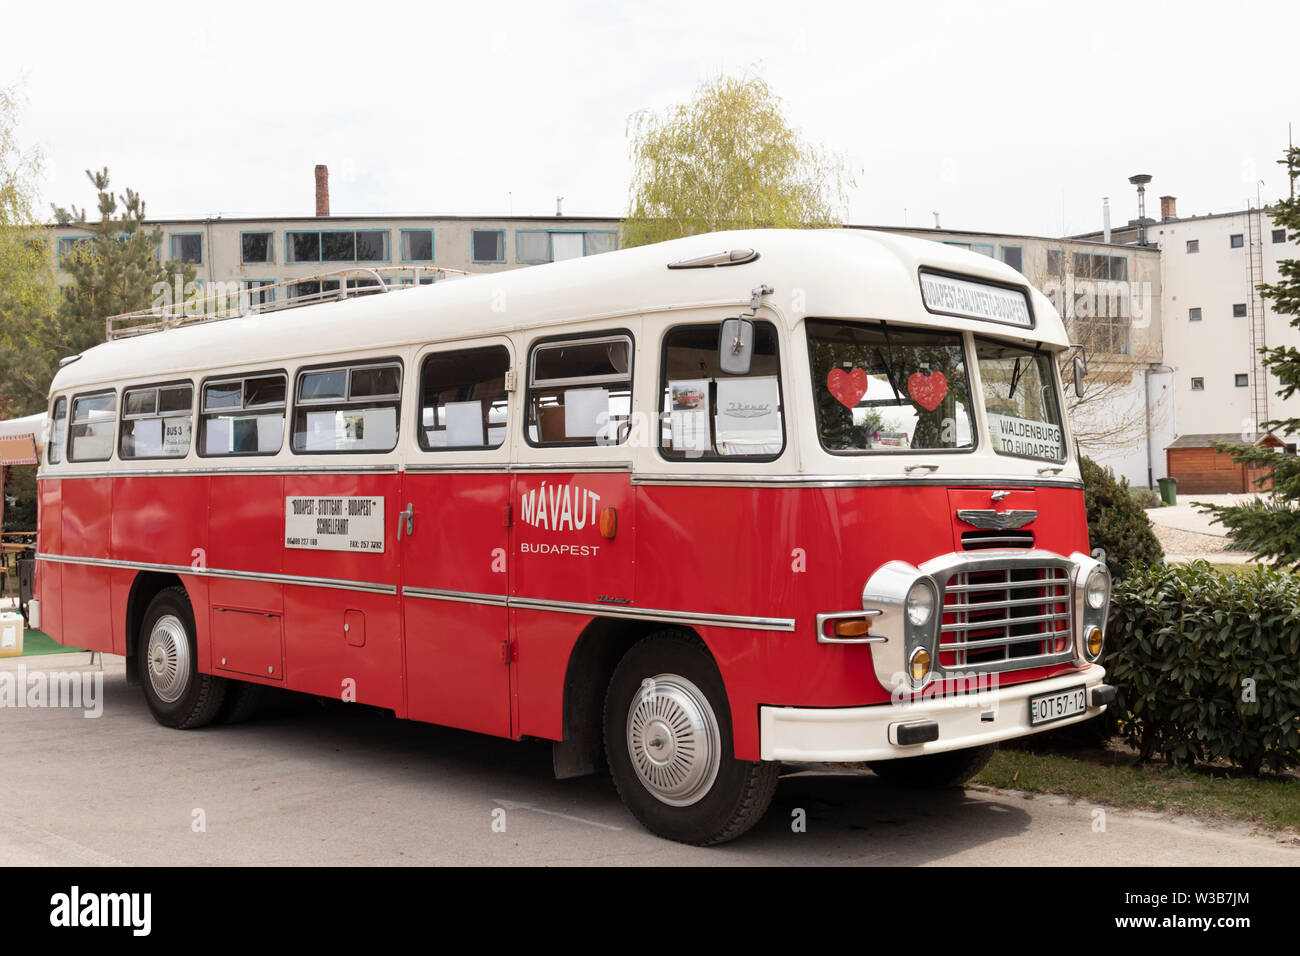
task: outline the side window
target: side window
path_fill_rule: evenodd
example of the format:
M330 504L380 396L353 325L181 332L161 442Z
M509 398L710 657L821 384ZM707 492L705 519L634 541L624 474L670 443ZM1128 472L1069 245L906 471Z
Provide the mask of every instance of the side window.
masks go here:
M200 419L201 427L199 453L204 456L252 455L273 455L282 448L286 410L287 375L277 372L213 380L203 384Z
M124 459L141 458L174 458L187 456L190 447L193 406L193 387L189 382L127 389L124 393L122 407L122 426L119 439L119 457Z
M749 375L737 376L723 373L718 364L720 324L681 326L668 331L665 341L661 371L662 405L660 419L660 450L668 459L771 458L782 454L785 442L779 373L778 337L774 325L766 322L754 323L754 352Z
M67 397L60 397L55 401L51 417L52 426L47 448L47 460L49 464L62 463L67 432Z
M506 436L508 396L504 383L510 364L509 351L502 345L431 354L423 361L420 374L420 421L418 435L420 447L425 450L476 449L494 449L502 446Z
M298 374L291 449L295 453L387 452L394 448L397 441L401 388L401 366L395 362L383 362L303 370Z
M536 345L531 354L529 373L527 439L532 445L616 445L625 441L630 430L632 339L627 333L546 341Z
M112 455L114 429L116 421L116 394L112 392L102 392L97 394L73 397L71 433L69 448L69 460L76 462L107 461Z

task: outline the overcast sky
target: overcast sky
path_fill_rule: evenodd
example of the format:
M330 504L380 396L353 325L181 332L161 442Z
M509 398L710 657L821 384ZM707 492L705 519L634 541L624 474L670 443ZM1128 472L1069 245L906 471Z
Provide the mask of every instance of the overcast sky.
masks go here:
M1242 208L1262 178L1265 201L1288 188L1277 161L1286 145L1289 121L1300 127L1296 0L1273 2L908 3L654 2L329 3L12 3L0 7L0 86L18 85L27 102L18 135L45 152L45 200L83 205L94 200L84 169L109 166L115 186L141 190L152 217L311 215L314 164L329 164L334 214L552 214L559 194L569 215L621 215L627 207L627 118L687 99L698 82L718 72L757 69L784 100L788 117L808 138L847 155L857 181L846 215L855 224L932 226L936 209L945 228L1051 235L1099 228L1102 196L1110 196L1116 224L1136 215L1131 173L1152 173L1148 210L1158 214L1158 195L1174 194L1181 215Z

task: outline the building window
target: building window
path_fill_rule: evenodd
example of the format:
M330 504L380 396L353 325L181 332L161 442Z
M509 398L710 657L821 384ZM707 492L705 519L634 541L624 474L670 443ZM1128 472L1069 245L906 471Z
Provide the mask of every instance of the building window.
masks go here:
M185 233L183 234L173 234L170 241L171 245L171 259L201 265L203 261L202 238L202 233Z
M277 453L282 447L286 404L287 376L283 373L271 373L209 382L204 385L202 391L200 454L206 456L249 455L269 455Z
M395 362L388 361L305 371L299 374L293 424L291 451L298 453L387 452L396 447L401 389L401 366Z
M1243 303L1233 304L1233 317L1245 317L1247 314L1247 309L1246 304Z
M390 260L390 233L386 230L345 231L333 230L329 231L290 231L286 233L286 260L291 263L312 262L385 262Z
M553 340L537 345L531 353L527 410L527 440L534 445L614 445L623 443L630 433L632 341L627 334L616 333L588 338Z
M1248 374L1244 373L1237 373L1235 376L1235 387L1248 387Z
M57 261L60 268L64 267L64 260L79 252L88 255L93 251L93 236L81 236L59 237L57 245Z
M432 230L415 230L403 229L401 233L401 257L403 262L434 262L434 239Z
M119 442L119 456L124 459L139 458L172 458L185 457L190 449L193 406L193 386L188 383L130 389L123 392L122 427Z
M241 232L241 264L268 264L273 262L272 244L272 232Z
M1003 246L1001 249L1002 261L1023 274L1023 248L1020 246Z
M1046 267L1048 275L1059 276L1063 275L1063 252L1059 249L1048 249L1046 255Z
M516 230L516 260L521 263L543 263L592 255L613 250L617 245L617 233L610 231L574 231Z
M1127 257L1084 253L1075 253L1073 257L1074 273L1076 277L1109 280L1126 281L1128 276Z
M1230 237L1230 248L1242 248L1244 244L1244 239L1243 234L1232 234Z
M1199 253L1199 240L1187 240L1186 245L1186 252L1190 254Z
M1202 321L1202 309L1199 307L1189 308L1189 321Z
M1274 229L1272 232L1272 242L1276 244L1279 243L1285 243L1287 240L1286 229Z
M423 450L492 449L500 447L505 442L509 396L504 384L510 364L510 354L504 346L490 346L478 348L436 353L425 359L421 372L421 400L419 442Z
M275 302L275 290L269 287L275 286L275 280L271 279L260 280L254 279L240 281L241 291L241 308L245 310L256 309Z
M501 229L477 229L472 231L472 258L473 262L490 263L504 262L504 239L505 231Z
M293 284L289 288L289 298L308 300L297 304L308 304L314 300L321 301L336 298L340 288L340 280L312 280Z
M1204 390L1204 377L1191 377L1191 390L1198 391Z

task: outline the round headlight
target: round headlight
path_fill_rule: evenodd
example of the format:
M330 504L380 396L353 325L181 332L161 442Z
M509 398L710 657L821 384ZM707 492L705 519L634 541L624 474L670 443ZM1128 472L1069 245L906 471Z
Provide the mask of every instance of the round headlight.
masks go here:
M925 582L918 580L909 590L906 599L906 614L911 624L917 627L924 626L930 619L934 611L935 597L933 589Z
M1089 606L1095 610L1101 610L1107 601L1109 589L1109 576L1105 568L1096 568L1090 573L1086 587L1086 599Z

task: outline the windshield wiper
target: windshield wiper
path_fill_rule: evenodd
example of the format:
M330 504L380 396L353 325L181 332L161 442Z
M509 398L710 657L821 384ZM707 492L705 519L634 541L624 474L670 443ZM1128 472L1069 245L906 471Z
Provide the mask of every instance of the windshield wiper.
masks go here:
M1023 373L1021 367L1021 357L1017 356L1013 369L1011 379L1007 400L1013 398L1019 381Z
M887 379L894 393L896 402L901 402L902 400L895 377L892 359L892 345L886 323L882 321L881 325L885 340L888 357L877 348L876 353L884 368Z

